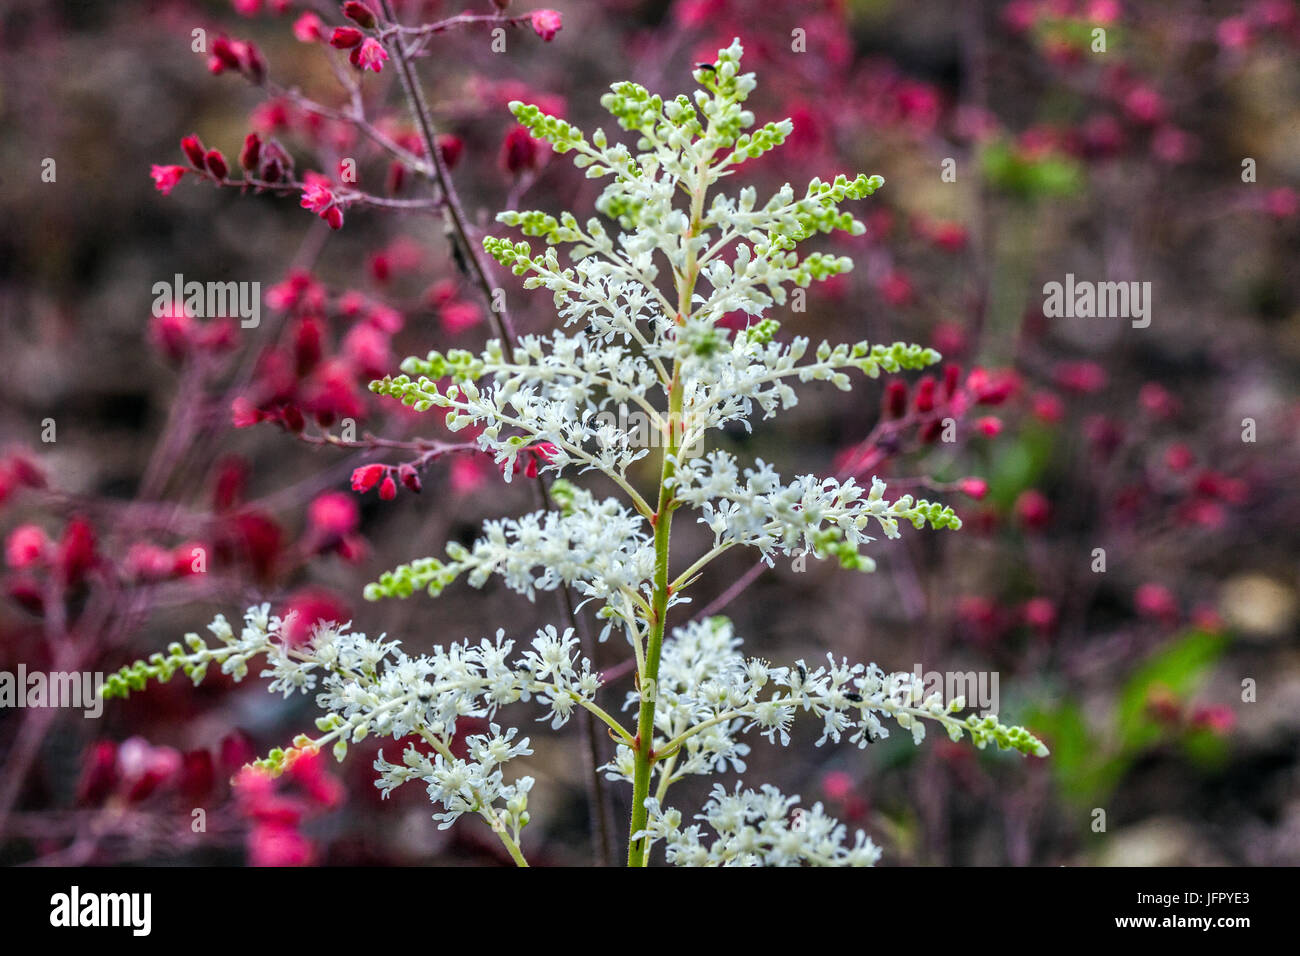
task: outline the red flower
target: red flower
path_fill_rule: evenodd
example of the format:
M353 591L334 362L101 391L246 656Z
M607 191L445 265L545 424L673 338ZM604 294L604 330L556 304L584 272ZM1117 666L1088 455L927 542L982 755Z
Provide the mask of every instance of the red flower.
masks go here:
M532 26L537 35L547 42L551 41L562 27L562 18L560 13L552 9L543 9L532 12L531 20Z
M507 134L503 142L501 156L502 167L511 174L516 176L526 171L535 171L538 164L540 149L540 141L534 138L524 126L515 126Z
M56 562L63 580L72 586L79 583L84 576L98 561L95 536L92 526L82 518L73 518L68 523L59 544Z
M78 787L77 802L84 805L98 805L113 791L117 783L117 745L111 741L99 741L91 747L86 757Z
M355 469L351 478L351 486L354 491L361 493L365 493L375 486L384 476L389 468L382 464L369 464Z
M462 155L464 148L464 142L462 138L453 134L439 134L435 141L444 163L448 169L454 168Z
M291 595L285 608L283 615L287 621L285 628L285 640L291 645L299 645L309 640L319 621L343 625L351 619L350 609L333 591L317 588L305 588Z
M396 484L392 476L388 475L383 480L379 489L379 498L383 500L393 500L396 496Z
M988 492L988 483L983 479L975 477L962 478L958 483L958 490L962 493L970 497L975 500L982 500Z
M381 72L388 56L382 45L377 41L368 37L360 46L353 49L349 59L352 65L363 71L369 69L377 73Z
M186 171L184 167L177 165L159 165L155 164L151 166L150 174L154 182L156 189L164 195L169 195L175 186L179 183Z
M1030 489L1023 492L1018 498L1015 504L1015 511L1018 518L1025 528L1031 530L1038 530L1046 526L1051 517L1051 507L1046 496L1036 489Z
M988 437L996 437L1003 430L1003 423L1001 419L995 416L985 416L978 419L975 424L978 430L984 435Z
M25 568L35 564L46 562L50 553L51 543L44 530L35 525L27 524L17 528L10 534L6 544L6 559L9 567L17 569Z

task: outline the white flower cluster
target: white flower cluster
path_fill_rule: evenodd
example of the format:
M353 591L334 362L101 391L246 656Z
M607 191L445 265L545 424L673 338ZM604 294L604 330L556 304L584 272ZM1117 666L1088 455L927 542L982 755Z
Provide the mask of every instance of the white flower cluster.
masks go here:
M933 528L960 528L961 521L950 508L906 495L892 502L885 499L886 483L875 477L867 493L851 478L845 481L804 474L785 485L770 465L759 459L754 467L743 470L744 483L735 457L720 449L701 457L679 460L671 484L675 499L702 511L699 520L713 530L717 549L740 543L757 547L770 564L773 551L789 554L797 550L823 557L833 553L846 566L874 571L874 561L858 552L859 545L875 540L864 531L874 521L888 538L897 538L900 519L919 527L929 522Z
M802 711L823 721L818 747L830 740L838 744L846 733L860 749L890 734L885 719L910 732L916 744L924 740L926 721L938 722L955 742L968 733L981 750L989 744L1041 757L1048 749L1025 729L1001 724L995 716L956 718L967 702L959 697L946 703L938 692L925 696L924 684L913 672L886 673L875 665L851 664L828 655L828 664L812 669L802 659L792 667L774 667L759 658L745 658L728 619L717 617L676 628L664 645L655 695L655 738L653 742L661 796L670 785L687 776L732 770L743 773L748 747L737 738L754 729L771 742L789 745L791 723ZM634 752L624 743L605 769L611 779L631 779ZM642 694L630 691L625 707L638 707Z
M422 588L434 596L463 573L473 587L480 587L495 573L508 587L533 599L537 590L550 591L562 585L574 587L585 599L599 601L598 616L631 625L643 595L648 597L656 558L642 518L613 499L597 499L588 491L557 481L551 488L552 497L562 510L533 512L514 519L486 521L483 535L468 548L456 543L448 544L448 563L427 557L395 568L365 588L367 600L385 596L405 597Z
M881 852L862 830L856 831L853 844L846 846L847 827L825 813L820 802L807 811L796 807L799 796L787 797L768 784L759 791L737 787L734 793L717 784L697 818L712 830L715 838L707 846L702 840L702 824L694 824L682 830L680 812L674 809L663 810L655 798L648 799L649 819L644 833L652 844L664 841L667 863L683 866L873 866Z
M386 793L414 778L426 782L431 799L445 811L435 816L446 826L466 811L481 814L498 832L515 840L526 821L527 794L533 782L527 776L507 783L500 768L511 759L531 753L527 737L515 742L516 731L491 724L491 734L468 737L469 758L457 758L450 749L461 717L493 719L503 705L536 699L554 730L566 724L576 708L593 702L599 681L588 660L579 656L572 629L559 634L552 625L538 631L527 649L511 659L514 643L498 630L495 639L435 646L430 653L410 658L396 641L372 640L344 625L317 622L307 643L293 644L284 639L284 621L266 605L248 608L238 637L225 617L218 614L209 627L217 642L211 647L196 633L185 636L189 651L174 643L165 654L125 669L106 683L105 696L124 695L152 678L166 681L179 669L198 683L212 662L239 681L247 675L249 659L264 654L270 692L316 691L316 703L326 713L315 722L321 737L299 736L289 750L276 749L257 765L277 773L299 753L329 748L342 761L350 745L374 734L399 740L415 734L432 753L408 746L400 766L379 758L377 786Z

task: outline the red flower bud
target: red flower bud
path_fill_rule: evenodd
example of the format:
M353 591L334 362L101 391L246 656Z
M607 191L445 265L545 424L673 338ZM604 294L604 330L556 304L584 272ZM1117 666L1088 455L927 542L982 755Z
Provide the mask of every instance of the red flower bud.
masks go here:
M364 36L360 30L348 27L339 27L334 30L329 42L331 46L337 49L350 49L362 43Z
M932 411L934 407L935 382L933 378L926 376L918 382L915 394L914 405L916 411L923 414Z
M391 475L385 477L379 488L379 498L383 500L393 500L396 496L396 484Z
M377 19L373 11L364 3L359 0L347 0L343 6L343 14L363 28L370 29L376 26Z
M403 485L413 492L420 493L422 486L419 476L415 468L407 462L398 467L398 475Z
M960 382L961 372L960 366L953 364L946 364L943 370L943 394L946 399L951 399L956 392Z
M205 164L208 170L219 180L225 180L229 171L227 163L223 154L218 149L210 149L205 155Z
M464 140L453 134L439 134L435 141L439 152L445 165L449 169L454 168L462 155L464 147Z
M183 138L180 142L181 148L192 165L197 169L201 170L205 169L205 155L206 151L201 141L197 135L190 135Z
M279 414L280 420L286 429L295 434L300 433L305 426L305 420L302 412L297 405L290 404L285 406L281 409Z
M243 65L239 55L239 47L227 37L221 35L212 43L212 54L208 64L210 72L218 75L226 69L241 70Z
M982 500L988 492L988 483L983 479L976 477L968 477L961 479L958 483L958 490L962 493L970 497L975 500Z
M59 543L56 562L63 580L69 584L77 584L97 562L96 545L94 530L88 522L80 518L73 518L69 522Z
M1003 430L1003 423L1001 419L995 416L984 416L977 420L975 424L979 431L984 435L988 437L996 437Z
M247 171L253 171L258 167L261 150L261 140L257 134L251 132L246 137L240 153L239 161L242 168Z
M512 175L517 176L526 171L533 171L537 168L539 155L539 141L533 138L529 130L522 126L515 126L507 134L502 144L501 161L502 167Z
M885 390L884 401L884 408L886 416L890 418L901 418L905 412L908 396L908 389L906 383L900 380L895 379L888 382Z

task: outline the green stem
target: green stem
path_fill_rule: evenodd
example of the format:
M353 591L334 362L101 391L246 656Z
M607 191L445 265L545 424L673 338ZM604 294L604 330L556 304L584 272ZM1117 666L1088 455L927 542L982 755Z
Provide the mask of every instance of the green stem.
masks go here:
M661 651L665 630L668 600L672 592L668 577L670 531L674 504L670 488L680 447L684 393L680 360L675 360L669 388L666 422L667 437L663 445L657 510L654 519L655 566L650 626L643 668L638 672L641 697L634 751L633 799L629 835L628 866L641 867L647 866L649 843L645 837L635 838L634 834L645 829L648 819L646 801L649 796L651 772L656 758L653 748L655 707ZM692 246L677 285L678 299L675 321L682 325L689 313L699 269L696 254ZM691 193L691 218L688 236L696 236L701 227L707 182L704 172L705 160L697 161L695 185Z
M652 751L655 705L660 657L665 629L669 593L668 572L670 534L672 515L671 494L667 485L675 470L676 435L672 432L664 448L654 540L655 556L651 625L647 640L644 665L639 676L641 698L634 749L635 761L633 800L629 834L628 866L646 866L647 840L643 837L635 839L631 836L644 829L649 818L645 802L649 795L650 779L654 756ZM679 376L675 372L670 390L670 405L680 411L682 392Z

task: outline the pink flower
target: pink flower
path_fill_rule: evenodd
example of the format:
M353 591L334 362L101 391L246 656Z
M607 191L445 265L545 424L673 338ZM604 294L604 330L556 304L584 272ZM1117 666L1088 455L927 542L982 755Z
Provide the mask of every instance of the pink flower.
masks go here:
M1105 369L1097 363L1088 361L1061 362L1054 371L1054 377L1057 385L1063 389L1080 394L1088 394L1096 392L1106 387L1108 379Z
M164 195L170 195L172 190L182 178L186 171L184 167L177 165L159 165L155 164L151 166L150 174L154 181L156 189Z
M1193 711L1191 718L1192 725L1199 729L1203 729L1220 736L1225 735L1233 729L1236 723L1235 713L1228 707L1223 705L1206 705L1196 707Z
M309 506L307 515L309 523L326 538L335 539L344 537L355 531L359 524L359 510L355 500L343 492L325 492L313 500Z
M537 35L547 42L551 41L562 27L562 18L560 13L552 9L541 9L533 12L531 20L532 26Z
M1003 423L1001 419L995 416L984 416L976 421L976 427L981 433L987 437L996 437L1003 430Z
M1239 50L1244 49L1250 45L1252 39L1249 25L1244 17L1228 17L1218 23L1216 34L1219 44L1226 49Z
M308 866L313 860L313 845L293 826L280 823L258 823L250 830L247 840L248 857L250 865L258 867Z
M843 801L853 793L854 783L850 775L842 771L832 771L825 774L822 780L822 788L828 799L836 801Z
M249 399L241 396L234 399L231 406L232 425L236 428L244 428L251 427L267 419L266 414L255 407Z
M1025 602L1022 608L1022 614L1026 624L1040 634L1046 635L1051 632L1056 623L1057 614L1055 606L1050 599L1043 597L1035 597Z
M475 456L457 456L453 461L450 471L450 479L453 492L460 494L467 494L473 492L485 482L488 473L482 464L482 460Z
M323 219L334 229L340 229L343 222L343 216L332 188L333 184L330 180L318 173L309 171L305 174L300 203L302 208L309 209Z
M1015 504L1015 511L1019 520L1027 529L1036 530L1043 528L1050 521L1051 507L1046 496L1036 489L1030 489L1023 492L1018 498Z
M1287 187L1280 187L1269 192L1265 199L1265 208L1272 217L1279 219L1286 219L1295 217L1300 209L1300 197L1295 190Z
M181 752L169 747L161 746L155 747L142 737L136 736L123 742L117 750L117 774L121 780L129 803L143 800L161 786L178 775L182 764Z
M302 189L301 207L307 209L319 215L323 215L326 210L335 203L331 182L318 174L307 172L306 181Z
M147 542L136 542L130 548L127 554L125 563L127 572L133 578L145 581L154 581L165 580L173 574L176 562L171 551Z
M382 71L383 63L387 61L388 56L382 45L377 41L368 37L360 46L353 49L349 59L354 66L363 71L369 69L377 73Z
M457 300L444 305L440 312L440 318L444 329L453 334L460 332L479 324L482 320L484 314L475 303Z
M15 529L10 535L6 544L6 559L9 567L17 569L25 568L44 561L48 558L51 543L44 530L35 525L27 524Z
M1141 616L1158 620L1166 624L1173 624L1178 618L1178 607L1173 594L1167 587L1153 583L1148 583L1140 586L1135 593L1135 607Z
M324 33L323 24L319 16L311 12L306 12L293 24L292 31L296 39L304 43L319 42L324 39Z
M958 483L958 490L962 493L970 497L975 500L980 500L984 498L988 490L988 483L983 479L975 477L962 478Z

